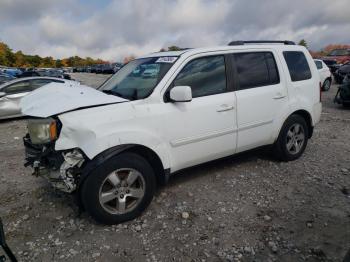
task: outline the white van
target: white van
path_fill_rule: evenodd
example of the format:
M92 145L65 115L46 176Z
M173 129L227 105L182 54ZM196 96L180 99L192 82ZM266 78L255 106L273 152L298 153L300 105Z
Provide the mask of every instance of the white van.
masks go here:
M135 218L150 204L157 185L165 183L170 175L182 169L265 145L271 145L279 160L289 161L299 158L304 151L315 125L319 122L321 113L320 79L315 63L307 50L288 41L248 42L231 42L228 46L155 53L135 59L123 67L97 90L85 86L73 87L51 84L35 91L22 100L22 110L25 115L36 117L28 121L28 133L24 138L27 165L33 166L35 174L46 176L55 187L67 192L75 192L86 210L99 222L110 224L118 223ZM152 77L144 77L139 68L156 68Z

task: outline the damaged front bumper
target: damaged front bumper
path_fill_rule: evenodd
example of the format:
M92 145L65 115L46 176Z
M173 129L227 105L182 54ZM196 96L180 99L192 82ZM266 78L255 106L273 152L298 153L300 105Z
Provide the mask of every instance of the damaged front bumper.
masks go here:
M77 149L62 151L55 151L53 143L42 145L36 145L31 142L29 137L27 134L23 139L25 150L25 167L31 166L33 169L33 175L45 177L52 185L55 188L68 193L71 193L76 190L81 174L82 167L85 161L84 155Z

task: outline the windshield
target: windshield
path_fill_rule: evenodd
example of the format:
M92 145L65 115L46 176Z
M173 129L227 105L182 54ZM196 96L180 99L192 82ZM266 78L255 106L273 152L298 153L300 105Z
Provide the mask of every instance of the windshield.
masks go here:
M129 100L136 100L148 97L156 86L168 71L176 60L178 57L153 57L151 58L143 58L134 60L128 63L109 79L99 87L99 90L108 94L114 95L125 98Z
M330 56L343 56L350 55L350 51L346 49L338 49L331 51L329 55Z

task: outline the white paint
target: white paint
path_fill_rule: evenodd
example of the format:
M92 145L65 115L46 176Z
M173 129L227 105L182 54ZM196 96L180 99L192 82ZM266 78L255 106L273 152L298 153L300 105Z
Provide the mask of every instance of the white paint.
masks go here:
M321 83L323 85L326 79L331 78L331 72L327 65L321 60L315 59L315 61L317 61L321 63L322 64L322 68L318 69L319 74Z
M303 109L311 114L313 126L319 121L321 110L321 104L319 100L319 77L316 66L307 50L300 46L274 45L247 45L245 46L228 46L213 48L194 49L178 52L152 54L147 57L180 55L173 66L155 88L152 94L144 99L122 103L124 100L115 96L107 95L86 87L74 88L58 86L51 86L37 92L28 97L23 104L24 112L33 116L45 117L57 114L62 124L62 129L56 144L56 150L65 150L75 148L79 148L91 159L103 151L116 146L127 144L137 144L147 147L155 152L162 161L164 168L170 168L171 172L208 161L223 157L258 146L271 144L275 141L284 122L288 116L297 110ZM275 57L281 80L279 84L275 85L194 98L189 102L164 102L164 94L182 68L193 59L210 55L234 53L241 51L272 51ZM291 82L288 69L283 57L283 51L304 51L312 73L312 78L305 81ZM76 108L108 103L112 104L59 114Z
M69 111L79 108L104 104L118 103L127 101L125 99L110 95L105 94L93 88L82 85L75 85L59 83L51 83L32 92L23 98L20 104L21 110L24 115L40 117L47 117Z

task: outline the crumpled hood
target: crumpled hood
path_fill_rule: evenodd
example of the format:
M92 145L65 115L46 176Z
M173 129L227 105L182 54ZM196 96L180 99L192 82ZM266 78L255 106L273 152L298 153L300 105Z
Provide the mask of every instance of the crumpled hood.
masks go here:
M56 83L52 82L34 91L22 98L20 104L21 110L24 115L39 117L47 117L70 111L81 108L109 104L124 102L128 100L112 95L108 95L88 86L80 85L74 85L63 83Z

